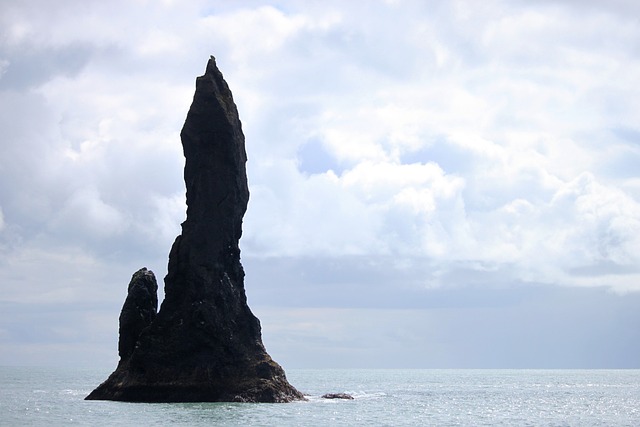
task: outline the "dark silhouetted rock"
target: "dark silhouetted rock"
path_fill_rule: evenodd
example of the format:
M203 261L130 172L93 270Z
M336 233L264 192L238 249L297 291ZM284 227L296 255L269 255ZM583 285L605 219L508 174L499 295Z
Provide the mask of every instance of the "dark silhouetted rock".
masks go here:
M339 399L352 400L355 398L354 397L346 393L327 393L320 397L327 399Z
M195 95L181 134L186 163L184 173L187 195L187 218L170 251L168 273L165 279L165 299L154 320L146 309L154 303L136 289L148 289L146 278L150 272L139 272L141 285L130 286L129 295L121 316L120 361L114 373L86 399L151 402L224 401L253 402L285 402L304 399L303 395L287 382L284 371L267 353L262 343L260 323L248 307L244 287L244 273L240 260L239 240L242 232L242 222L249 196L245 167L246 159L244 136L232 95L212 56L203 75L197 78ZM139 323L132 320L137 312L142 318Z
M142 268L133 275L128 287L128 294L122 309L119 320L119 340L118 345L119 355L121 359L126 359L130 357L134 350L139 337L144 329L148 327L156 317L158 305L157 292L158 286L155 276L152 271Z

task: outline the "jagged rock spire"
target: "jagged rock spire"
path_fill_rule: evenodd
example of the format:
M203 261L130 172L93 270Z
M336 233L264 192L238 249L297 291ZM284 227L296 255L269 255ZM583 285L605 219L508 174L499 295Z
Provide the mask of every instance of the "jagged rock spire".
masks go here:
M155 319L140 331L125 329L127 336L118 366L113 374L86 399L156 402L207 401L284 402L305 398L286 379L284 371L267 353L262 343L260 323L248 307L244 287L244 273L240 260L239 240L242 233L242 221L249 197L245 165L247 159L241 123L231 92L216 64L211 56L204 75L197 78L194 98L181 133L184 154L186 159L184 174L187 196L187 218L171 249L165 285L165 299ZM138 336L132 351L130 335ZM123 335L121 322L121 344Z

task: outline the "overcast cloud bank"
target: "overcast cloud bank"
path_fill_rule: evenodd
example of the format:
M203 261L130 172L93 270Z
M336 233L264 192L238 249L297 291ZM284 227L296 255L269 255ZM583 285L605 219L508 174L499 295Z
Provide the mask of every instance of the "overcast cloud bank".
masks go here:
M246 136L251 197L241 242L249 302L263 324L266 344L274 358L292 366L353 366L366 353L371 366L411 366L640 367L640 178L640 95L636 79L640 72L640 7L634 2L466 2L462 1L298 2L57 2L23 1L0 5L0 124L3 154L0 158L0 363L116 363L117 318L131 274L144 265L164 277L169 249L185 216L182 152L178 135L193 94L195 76L202 74L208 55L214 54L235 96Z

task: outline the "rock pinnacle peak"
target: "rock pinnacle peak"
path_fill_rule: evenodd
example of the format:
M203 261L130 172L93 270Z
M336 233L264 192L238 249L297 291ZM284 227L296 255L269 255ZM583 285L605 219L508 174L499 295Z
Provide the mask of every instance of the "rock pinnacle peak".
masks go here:
M248 307L244 286L244 272L240 260L239 240L242 233L242 223L249 197L245 165L247 160L244 137L237 109L230 90L214 59L211 55L204 75L197 77L195 94L181 133L185 161L184 177L186 186L187 216L169 254L168 274L165 278L165 299L156 315L157 302L155 276L144 268L133 275L120 318L120 362L109 378L92 392L86 399L148 402L228 401L251 402L285 402L304 399L303 395L288 383L283 369L269 356L262 343L260 323Z

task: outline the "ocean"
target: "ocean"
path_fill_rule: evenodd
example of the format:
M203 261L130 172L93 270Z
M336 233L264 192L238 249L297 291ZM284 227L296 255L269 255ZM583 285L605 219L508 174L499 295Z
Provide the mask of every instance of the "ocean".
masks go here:
M209 426L496 426L640 426L640 370L357 370L327 370L289 369L286 374L290 382L309 397L309 401L283 404L197 403L151 404L93 401L83 401L84 397L110 374L111 370L11 367L0 367L0 426L50 426L75 425L98 426L162 426L166 425ZM345 392L353 395L355 400L326 400L319 396L330 392Z

